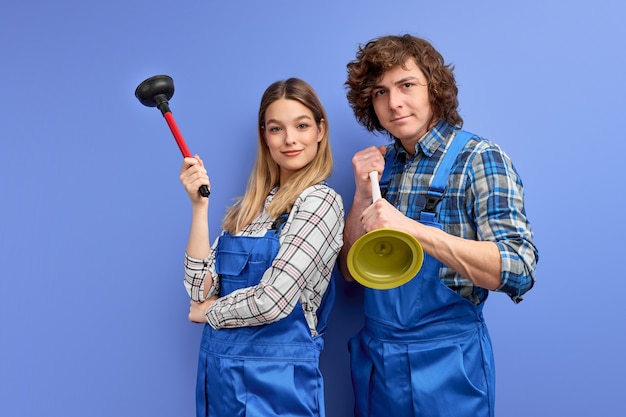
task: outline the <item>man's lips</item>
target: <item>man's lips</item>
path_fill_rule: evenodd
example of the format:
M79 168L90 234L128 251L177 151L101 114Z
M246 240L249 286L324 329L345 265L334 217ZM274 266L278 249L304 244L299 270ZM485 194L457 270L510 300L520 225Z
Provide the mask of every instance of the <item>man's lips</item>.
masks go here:
M400 122L408 118L410 116L399 116L392 119L391 120L392 123Z

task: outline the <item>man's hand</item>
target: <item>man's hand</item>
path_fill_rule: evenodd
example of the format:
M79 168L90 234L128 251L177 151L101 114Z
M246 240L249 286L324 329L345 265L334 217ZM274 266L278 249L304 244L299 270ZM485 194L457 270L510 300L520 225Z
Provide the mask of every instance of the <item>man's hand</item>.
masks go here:
M365 209L360 217L361 224L366 232L368 232L382 228L392 228L407 233L411 233L414 222L413 220L407 217L386 200L381 198L381 199L371 205Z
M373 171L378 172L379 176L382 175L385 163L384 156L386 148L382 146L378 148L374 146L371 146L358 152L354 155L352 161L356 187L355 194L355 198L366 200L368 205L371 204L371 182L368 174Z

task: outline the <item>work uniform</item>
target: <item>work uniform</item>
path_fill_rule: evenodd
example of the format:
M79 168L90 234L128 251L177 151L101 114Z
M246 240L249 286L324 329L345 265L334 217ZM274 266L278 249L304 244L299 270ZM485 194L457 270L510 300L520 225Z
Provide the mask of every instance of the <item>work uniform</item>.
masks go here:
M323 335L334 297L334 287L332 279L318 310L318 336L312 336L301 305L299 301L288 316L276 322L257 326L215 329L208 324L204 326L199 358L196 400L197 416L247 417L286 416L324 416L324 393L323 380L318 366L320 353L323 348ZM236 236L226 233L218 239L215 268L221 279L220 298L238 289L258 285L264 273L271 265L280 247L279 238L281 225L261 236Z
M400 287L383 290L365 288L365 325L349 342L353 388L355 393L355 415L373 417L409 417L426 416L482 417L493 416L495 375L492 348L482 312L483 303L476 305L449 288L440 279L439 272L442 264L428 254L424 254L424 263L417 276ZM437 169L433 178L425 205L417 210L420 223L442 229L437 216L437 206L443 194L451 167L457 155L472 135L461 130L453 140ZM387 150L385 171L381 180L381 189L385 187L393 157L393 144ZM396 197L393 191L385 194L385 198L393 204Z

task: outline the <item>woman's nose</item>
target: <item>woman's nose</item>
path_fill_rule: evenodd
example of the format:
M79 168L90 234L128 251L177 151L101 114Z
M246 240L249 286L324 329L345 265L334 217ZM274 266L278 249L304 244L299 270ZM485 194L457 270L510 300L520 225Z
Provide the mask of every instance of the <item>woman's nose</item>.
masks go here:
M285 132L285 143L290 144L295 143L295 133L293 132L289 132L287 129Z

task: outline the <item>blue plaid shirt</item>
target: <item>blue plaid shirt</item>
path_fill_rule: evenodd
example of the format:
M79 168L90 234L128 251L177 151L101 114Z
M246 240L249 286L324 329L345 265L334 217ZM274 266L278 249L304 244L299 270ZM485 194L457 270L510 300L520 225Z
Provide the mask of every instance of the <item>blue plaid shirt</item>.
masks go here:
M522 181L508 156L495 143L475 135L468 142L457 157L448 179L443 199L438 207L439 221L447 233L466 239L495 242L500 251L502 261L501 274L501 284L497 291L507 293L515 303L522 301L522 295L533 287L538 252L533 242L533 233L525 213ZM399 210L409 217L418 220L426 202L426 197L436 168L440 163L445 150L449 145L453 136L459 129L442 120L419 141L412 157L402 148L398 140L392 146L396 152L385 197ZM444 284L475 304L483 303L489 292L485 289L474 286L472 282L444 265L440 270L440 278Z

